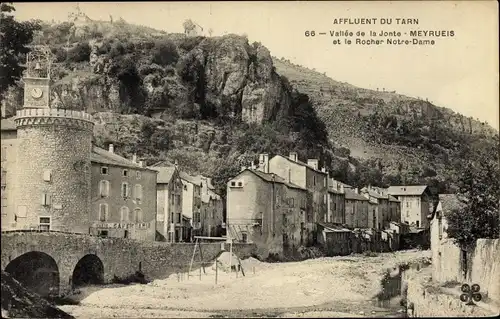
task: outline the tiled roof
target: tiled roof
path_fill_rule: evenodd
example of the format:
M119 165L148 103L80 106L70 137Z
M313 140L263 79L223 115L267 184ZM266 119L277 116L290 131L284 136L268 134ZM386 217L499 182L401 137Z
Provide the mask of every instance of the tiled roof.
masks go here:
M11 118L1 119L0 128L3 131L13 130L17 130L13 117L9 117Z
M421 195L424 193L428 186L424 185L417 185L415 186L390 186L388 189L388 194L395 196L404 195L416 196Z
M375 198L378 199L388 199L387 195L384 195L377 192L371 189L369 189L365 187L365 188L362 189L362 192L367 192L370 196Z
M180 178L185 181L195 185L201 185L201 179L198 177L200 176L192 176L183 171L179 171Z
M266 173L256 170L250 169L246 169L246 171L249 171L253 173L259 177L267 182L273 182L282 184L290 188L298 189L303 190L307 190L295 184L288 182L282 178L275 174L270 173Z
M398 199L391 195L389 195L389 201L394 202L400 202Z
M455 194L440 194L438 195L439 201L433 205L433 209L427 217L431 219L435 216L436 212L440 211L444 217L445 215L453 210L462 208L462 207L466 204L461 201L459 196Z
M346 190L345 193L345 199L354 200L368 201L369 199L364 196L357 193L351 190Z
M112 153L96 146L92 146L91 161L93 162L110 165L114 165L119 166L145 170L152 170L148 168L142 167L138 164L115 153Z
M293 160L288 157L281 155L275 155L273 158L278 156L288 160L289 161L296 164L309 168L313 170L322 174L328 175L327 174L327 173L320 170L316 169L308 164L301 161L296 160L296 161Z
M176 168L175 166L166 166L162 167L152 167L150 168L158 172L157 179L157 183L166 184L170 183L171 179L175 172Z

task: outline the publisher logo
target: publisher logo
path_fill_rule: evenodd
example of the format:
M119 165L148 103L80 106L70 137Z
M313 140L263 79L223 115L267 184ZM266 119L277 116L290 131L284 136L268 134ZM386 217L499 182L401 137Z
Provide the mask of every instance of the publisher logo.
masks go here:
M463 284L461 287L462 294L460 296L460 300L468 305L475 305L474 301L475 302L480 302L482 298L482 296L480 292L480 286L477 284L473 284L471 287L467 284Z

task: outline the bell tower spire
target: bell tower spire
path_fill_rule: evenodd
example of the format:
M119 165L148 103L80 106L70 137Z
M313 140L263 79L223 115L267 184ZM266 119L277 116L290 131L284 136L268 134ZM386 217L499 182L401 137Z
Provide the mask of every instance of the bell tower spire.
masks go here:
M50 108L50 75L52 59L52 54L49 48L46 46L37 45L32 47L31 50L27 55L26 67L25 74L23 78L24 84L24 103L23 108L39 108L43 109Z

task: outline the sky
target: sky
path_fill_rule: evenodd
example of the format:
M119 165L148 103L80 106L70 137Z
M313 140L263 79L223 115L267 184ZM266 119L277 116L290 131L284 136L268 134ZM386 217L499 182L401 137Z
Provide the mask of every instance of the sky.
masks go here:
M80 9L92 19L109 21L111 15L115 21L120 17L131 23L143 25L169 32L183 32L183 23L188 17L206 29L213 28L213 37L227 33L246 34L251 42L257 41L268 47L273 56L286 58L297 64L323 72L335 80L370 89L382 88L415 97L426 98L433 103L486 122L499 130L498 1L352 1L348 2L310 1L260 2L113 2L79 3ZM370 32L400 32L409 34L410 30L433 31L454 31L454 37L435 38L436 44L432 46L383 45L379 46L333 44L334 37L329 36L330 31ZM67 21L69 12L75 11L76 3L16 3L16 19L25 20L34 18L49 21ZM335 19L377 18L376 24L352 25L334 24ZM396 18L418 20L418 25L396 24ZM305 37L305 31L315 31L316 36ZM382 19L392 19L392 24L381 24ZM319 31L328 33L320 36Z

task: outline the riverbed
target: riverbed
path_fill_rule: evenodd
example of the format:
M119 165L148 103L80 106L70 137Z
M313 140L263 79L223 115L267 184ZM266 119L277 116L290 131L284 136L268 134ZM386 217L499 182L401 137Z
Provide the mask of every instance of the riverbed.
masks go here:
M300 262L280 263L265 263L252 258L242 261L244 273L217 271L217 284L215 266L207 267L203 271L197 270L187 274L174 274L167 278L156 280L148 284L97 286L81 288L79 294L72 297L80 304L59 307L77 318L147 318L184 317L196 318L220 317L395 317L400 315L398 301L390 302L381 309L372 299L380 290L380 278L384 270L403 262L429 256L429 251L412 250L392 253L383 253L373 257L360 255L312 259Z

